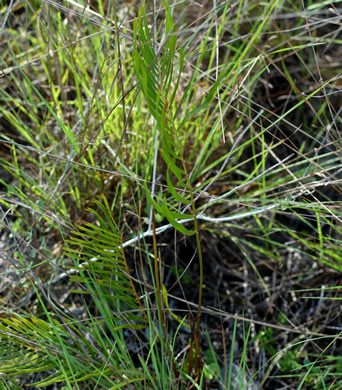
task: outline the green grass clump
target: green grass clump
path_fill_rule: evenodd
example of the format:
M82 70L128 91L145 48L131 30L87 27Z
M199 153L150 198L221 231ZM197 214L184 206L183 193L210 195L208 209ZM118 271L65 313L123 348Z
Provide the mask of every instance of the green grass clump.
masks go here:
M340 9L324 2L251 1L173 4L165 0L150 4L98 0L87 2L66 0L58 3L27 0L21 3L0 4L2 23L0 27L0 201L1 220L0 289L0 383L3 389L43 388L80 389L337 389L342 387L339 300L340 273L342 269L340 91L338 58Z

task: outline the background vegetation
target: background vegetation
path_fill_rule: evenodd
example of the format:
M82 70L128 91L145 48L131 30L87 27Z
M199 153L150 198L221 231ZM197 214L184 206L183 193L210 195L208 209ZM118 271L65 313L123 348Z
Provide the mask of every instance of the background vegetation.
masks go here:
M0 2L0 246L0 389L342 389L340 286L342 265L341 150L341 10L339 1L258 0L154 2L98 0L14 0Z

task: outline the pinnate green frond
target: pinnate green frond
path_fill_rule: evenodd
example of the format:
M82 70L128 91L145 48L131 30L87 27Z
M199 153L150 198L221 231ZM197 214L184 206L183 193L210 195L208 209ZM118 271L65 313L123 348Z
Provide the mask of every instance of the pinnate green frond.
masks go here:
M75 263L74 269L78 271L78 275L72 275L71 279L75 282L81 283L85 287L84 294L91 294L101 310L105 307L112 313L113 319L118 313L117 322L117 328L141 328L146 326L143 308L136 293L134 285L130 279L128 267L121 246L121 238L106 198L102 196L102 203L96 200L94 204L101 211L99 212L92 208L88 209L96 218L97 223L86 222L77 226L78 230L72 232L72 237L67 241L69 245L64 252L73 259ZM122 323L122 313L124 313L126 323Z
M0 318L0 372L8 377L15 377L27 374L36 373L44 373L46 377L35 384L36 387L42 388L54 383L61 382L65 382L65 378L68 377L77 381L88 372L94 370L93 363L90 358L81 355L77 343L72 342L72 336L58 321L54 320L53 323L41 320L34 317L26 318L22 316L13 316L10 318ZM67 363L67 355L72 362L72 365ZM61 362L64 367L62 372L61 368ZM96 369L99 373L100 366Z
M179 59L176 58L176 30L172 20L170 8L165 1L166 22L164 38L158 51L154 46L153 41L147 22L144 7L141 11L135 24L134 55L134 63L139 85L144 95L149 110L155 119L161 134L162 156L168 168L167 181L169 192L174 200L184 205L190 204L188 185L185 183L187 175L183 154L183 146L179 140L178 128L173 115L173 107L184 63L184 53L182 49L179 50ZM194 231L187 229L176 220L191 219L191 214L186 215L171 211L175 204L170 204L164 199L162 204L158 204L145 186L147 197L152 206L172 224L179 231L188 235L194 234ZM178 69L178 76L174 78L174 69L176 60L179 64ZM174 185L170 172L176 181Z

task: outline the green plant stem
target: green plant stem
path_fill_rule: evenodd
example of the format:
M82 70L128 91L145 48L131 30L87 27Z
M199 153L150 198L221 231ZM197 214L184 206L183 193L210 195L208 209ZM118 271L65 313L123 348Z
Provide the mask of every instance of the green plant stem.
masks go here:
M164 323L162 306L161 301L161 295L160 282L158 264L158 258L157 243L155 229L156 231L155 217L155 213L153 207L152 209L152 222L153 240L154 260L154 270L155 274L156 290L156 294L158 309L160 313L162 323Z
M200 239L199 229L198 222L196 214L197 214L192 188L183 155L181 148L178 145L179 153L181 157L181 161L183 169L186 174L186 178L187 186L189 191L194 221L194 228L195 232L198 255L200 280L199 283L199 287L198 306L196 318L195 342L196 358L196 365L197 375L200 375L201 366L201 356L199 340L200 330L200 321L202 300L203 290L203 257Z

